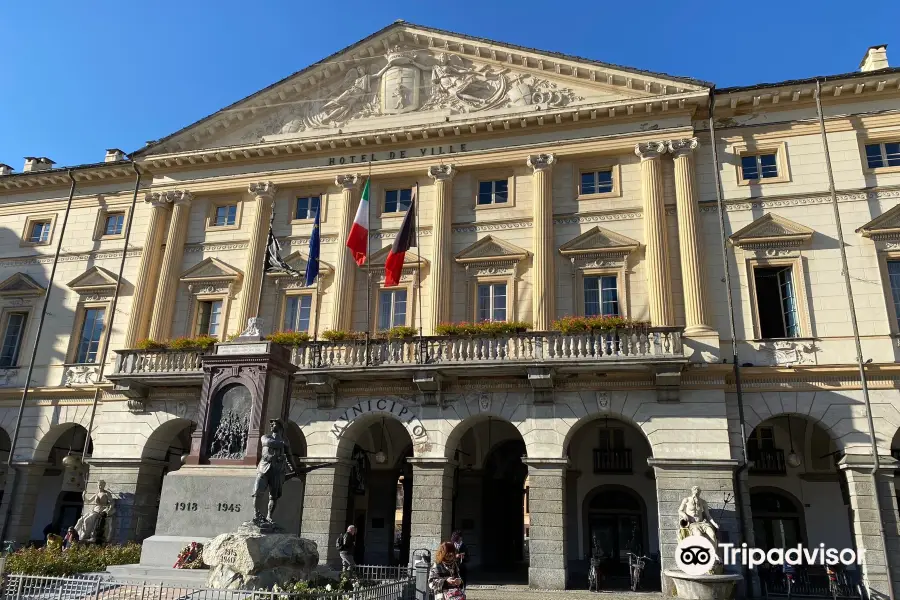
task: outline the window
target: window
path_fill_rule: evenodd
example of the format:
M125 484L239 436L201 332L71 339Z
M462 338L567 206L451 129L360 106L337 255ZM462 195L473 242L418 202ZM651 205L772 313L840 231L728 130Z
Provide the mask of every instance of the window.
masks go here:
M217 206L214 213L213 226L220 227L235 225L237 214L237 204L225 205Z
M900 322L900 260L887 260L887 267L891 292L895 313L895 314Z
M501 180L485 181L479 182L477 201L477 205L504 204L508 202L508 179L499 179Z
M393 290L381 290L379 297L378 322L378 331L388 330L394 327L406 325L407 301L407 290L403 289L397 289Z
M476 317L477 321L506 321L507 317L507 284L503 283L494 283L490 284L479 284L477 290L477 312Z
M81 329L77 348L76 359L76 363L94 363L96 361L104 326L105 308L87 308L84 312L84 318Z
M758 460L760 451L767 451L775 449L775 439L773 427L761 426L755 429L748 441L748 457L752 460Z
M606 169L581 173L581 184L580 195L612 193L614 189L613 182L613 173L612 169Z
M18 357L24 337L24 331L27 318L27 313L21 312L12 312L7 314L2 340L2 347L0 347L0 367L13 367L17 365Z
M791 266L784 267L757 267L753 270L756 295L757 312L759 320L761 338L787 338L800 337L800 328L796 294L794 284L793 270Z
M866 144L865 148L868 169L874 169L878 168L900 166L900 142L885 142L881 143Z
M584 316L619 316L617 278L614 274L605 276L588 276L584 278Z
M311 220L315 218L316 214L319 210L321 201L320 196L310 196L306 197L298 197L296 203L295 220Z
M125 216L124 213L109 213L106 217L104 231L103 235L108 236L117 236L122 234Z
M411 204L412 192L412 188L405 188L396 190L387 190L385 193L385 198L384 213L391 213L406 212L409 208Z
M312 300L312 295L308 294L302 295L294 295L286 297L286 302L283 328L290 331L307 332L310 330L310 324Z
M778 169L777 152L741 156L741 162L742 178L747 181L752 180L775 178L779 176Z
M619 450L625 448L624 437L624 429L620 428L612 428L604 427L599 429L599 444L598 449L603 450Z
M50 220L38 221L32 222L27 241L34 244L41 244L48 243L52 224Z
M200 301L198 304L198 335L206 335L215 337L219 337L221 324L223 302L220 300L211 300L207 301Z

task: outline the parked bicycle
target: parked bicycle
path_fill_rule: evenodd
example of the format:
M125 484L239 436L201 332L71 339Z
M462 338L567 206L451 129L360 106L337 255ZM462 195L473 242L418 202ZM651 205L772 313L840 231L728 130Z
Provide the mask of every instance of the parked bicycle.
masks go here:
M794 567L787 563L782 564L782 570L784 575L787 591L787 597L790 599L792 596L792 591L794 582L795 572Z
M640 556L628 551L629 569L631 580L631 589L634 593L638 590L642 573L645 567L646 561L653 561L649 556Z

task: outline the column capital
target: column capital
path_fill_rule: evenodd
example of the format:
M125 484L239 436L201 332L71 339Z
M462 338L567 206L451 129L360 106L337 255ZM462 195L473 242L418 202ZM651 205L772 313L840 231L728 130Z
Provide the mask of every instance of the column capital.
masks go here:
M190 191L184 190L173 190L165 192L166 201L175 204L188 204L193 200L193 195Z
M531 167L535 172L540 171L550 170L556 162L556 158L555 154L550 153L548 154L544 154L528 155L526 162L527 166Z
M157 208L166 207L171 201L166 192L150 192L145 195L144 201L153 207Z
M690 138L685 138L667 141L666 143L668 152L672 153L677 158L689 155L699 146L699 140L695 137Z
M433 165L428 167L428 176L436 181L448 181L452 180L458 171L452 164L442 164L440 165Z
M649 141L651 142L638 143L635 147L635 154L640 157L642 161L658 158L666 152L666 145L664 141Z
M273 198L277 188L271 181L263 181L261 182L251 183L248 187L248 192L255 197L260 198L269 199Z
M352 190L358 187L361 178L356 172L351 174L347 174L337 175L335 178L335 185L342 188L344 190Z

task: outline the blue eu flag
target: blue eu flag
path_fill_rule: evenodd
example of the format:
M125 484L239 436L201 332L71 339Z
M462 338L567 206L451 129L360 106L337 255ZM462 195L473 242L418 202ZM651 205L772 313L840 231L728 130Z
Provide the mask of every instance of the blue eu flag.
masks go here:
M309 243L308 260L305 275L305 286L309 287L313 285L319 273L320 241L320 210L317 209L316 211L312 233L310 237Z

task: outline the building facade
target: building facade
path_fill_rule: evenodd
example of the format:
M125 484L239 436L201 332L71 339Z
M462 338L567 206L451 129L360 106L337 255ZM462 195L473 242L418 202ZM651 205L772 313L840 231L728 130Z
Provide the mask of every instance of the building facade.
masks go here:
M332 540L351 522L361 530L359 561L375 564L401 563L460 529L471 549L472 569L484 576L522 573L535 588L584 587L590 554L602 557L611 576L622 574L629 550L661 557L663 568L673 564L679 501L699 484L720 526L719 538L768 548L804 544L866 549L861 574L872 591L887 595L889 577L900 580L900 559L884 560L900 543L893 457L900 445L897 353L900 330L900 71L888 67L885 47L870 48L858 73L716 91L709 83L539 51L398 22L322 61L130 155L111 149L102 163L59 169L46 158L29 158L22 173L0 170L0 339L0 418L9 465L0 513L6 538L26 542L73 523L83 508L82 492L104 479L116 497L113 538L142 540L154 534L166 474L179 469L215 469L215 464L181 465L197 432L204 354L183 337L211 336L224 343L261 316L264 332L305 332L315 339L293 345L289 439L300 462L331 464L305 475L299 534L318 542L323 562L337 561ZM873 487L873 459L815 98L818 82L864 357L881 470ZM316 212L321 220L321 272L315 283L263 269L269 223L289 265L304 272ZM406 254L398 286L385 286L385 259L416 191L418 244ZM365 188L369 204L370 259L360 268L344 246ZM443 323L522 321L519 333L447 335ZM626 318L615 330L572 333L572 316ZM425 335L389 340L379 333L402 325ZM724 231L734 311L729 313L720 218ZM197 510L222 511L213 489ZM46 298L46 314L33 366L30 360ZM328 331L370 333L368 341L332 334ZM732 364L732 318L741 387Z

